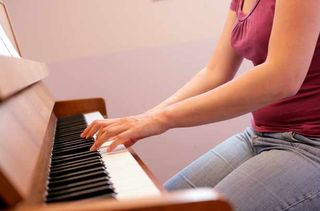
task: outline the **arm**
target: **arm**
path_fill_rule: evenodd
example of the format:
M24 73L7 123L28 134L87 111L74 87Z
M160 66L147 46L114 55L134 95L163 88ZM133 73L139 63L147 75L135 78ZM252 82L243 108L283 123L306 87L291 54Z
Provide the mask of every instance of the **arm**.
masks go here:
M268 56L266 61L262 64L253 68L240 77L206 93L184 100L169 107L163 111L162 116L169 124L169 128L191 126L214 122L231 118L253 111L266 105L297 93L307 73L314 51L320 31L320 0L308 0L304 1L294 0L289 1L283 0L278 0L276 4L275 14L272 32L270 39Z
M188 82L174 94L161 103L155 107L150 110L153 111L167 106L183 100L188 98L208 91L220 85L225 83L233 78L241 63L242 59L234 50L231 45L231 33L236 17L236 13L230 10L221 35L216 48L209 63Z
M236 17L236 13L230 10L217 46L211 59L205 68L204 68L199 72L187 83L174 94L170 97L158 105L143 114L132 117L112 119L108 119L100 121L96 121L84 130L81 137L89 137L94 135L98 131L100 131L99 135L108 133L108 135L103 135L101 139L97 139L96 143L92 148L93 150L100 146L105 140L112 137L112 135L119 133L128 128L126 127L119 126L120 122L129 121L133 122L142 117L147 115L152 116L168 106L208 91L217 87L220 85L225 83L233 78L243 59L235 52L231 45L231 34Z
M277 0L276 5L273 27L269 44L269 50L267 59L264 63L253 68L241 76L212 90L206 92L196 96L191 97L156 111L137 119L127 118L122 119L114 125L109 122L100 131L95 146L100 146L107 139L111 138L113 142L109 149L111 150L119 144L131 145L138 140L145 137L161 133L171 128L180 127L186 127L204 124L232 118L257 109L263 106L281 99L295 94L299 89L307 73L313 54L320 30L320 0L293 0L289 1L285 0ZM91 126L90 132L95 131ZM99 127L100 123L97 123L95 127Z

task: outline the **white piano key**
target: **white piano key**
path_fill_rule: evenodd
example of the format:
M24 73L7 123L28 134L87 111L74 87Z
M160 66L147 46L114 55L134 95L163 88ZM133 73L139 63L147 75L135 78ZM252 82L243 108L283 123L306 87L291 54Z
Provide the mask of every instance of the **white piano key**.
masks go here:
M134 198L147 196L160 195L160 191L158 189L142 168L127 149L123 145L118 147L114 152L108 153L106 152L106 148L111 142L106 142L99 151L102 156L104 162L106 166L107 170L110 175L111 179L109 180L114 184L115 190L118 194L116 196L117 199ZM103 116L98 112L84 114L87 124L89 124L97 119L103 119Z

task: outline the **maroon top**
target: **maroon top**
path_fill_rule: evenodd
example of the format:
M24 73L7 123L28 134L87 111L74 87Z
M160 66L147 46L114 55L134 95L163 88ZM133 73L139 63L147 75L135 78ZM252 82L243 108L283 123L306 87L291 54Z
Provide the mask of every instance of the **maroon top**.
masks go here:
M253 112L253 119L252 124L256 131L263 132L280 132L291 131L308 136L320 136L320 39L319 37L315 50L312 61L305 79L297 94L266 106ZM252 9L247 15L242 12L243 0L232 0L230 8L237 13L237 19L232 32L231 44L239 55L252 61L254 65L259 65L265 61L268 53L268 45L272 27L275 5L275 0L257 0ZM283 81L283 86L285 86L286 81ZM269 78L268 80L273 80Z

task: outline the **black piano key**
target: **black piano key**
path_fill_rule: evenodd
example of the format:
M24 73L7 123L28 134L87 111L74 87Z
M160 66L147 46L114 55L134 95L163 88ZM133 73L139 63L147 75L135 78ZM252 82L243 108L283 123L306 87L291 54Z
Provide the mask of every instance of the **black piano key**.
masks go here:
M78 160L66 163L57 164L53 165L50 166L51 171L57 170L70 168L78 166L85 165L92 163L98 163L104 166L104 162L100 159L94 157L92 158L82 159L78 161Z
M100 167L96 167L91 169L87 169L75 172L68 173L61 175L53 176L49 176L49 181L55 181L62 180L66 178L68 178L84 175L89 174L93 172L105 172L105 167L104 167L98 166Z
M56 137L55 142L55 144L60 144L69 142L74 141L80 140L89 141L94 141L94 139L92 138L85 139L80 137L80 135L76 134L75 135L66 137L64 137L57 139Z
M91 189L90 189L77 192L69 194L59 196L50 198L49 196L47 199L47 203L54 202L60 202L64 201L77 200L95 197L99 196L103 196L113 198L114 196L114 192L111 190L107 188L103 187L99 187Z
M70 122L79 121L84 121L84 117L83 114L78 114L80 115L69 116L63 117L59 117L57 121L57 124L61 124Z
M72 121L66 122L61 122L57 123L56 128L58 129L69 126L74 125L85 124L85 122L81 120L80 121L78 120L74 121L76 120Z
M51 164L50 168L62 168L67 167L71 165L81 165L81 163L92 162L102 162L101 159L98 158L100 157L94 156L90 157L83 157L79 159L73 160L69 160L65 162L60 162Z
M55 167L64 166L70 165L82 162L86 162L94 159L95 160L101 160L99 156L95 155L90 155L88 156L83 156L80 158L76 159L72 158L64 159L54 162L51 163L51 167Z
M74 144L70 146L63 145L65 146L67 146L63 148L71 148L76 147L80 145L86 144L90 144L93 142L91 141L78 141L78 143L76 142L74 142ZM54 146L54 147L59 148L59 144L58 146Z
M80 135L73 135L75 136L64 137L60 139L56 139L55 144L59 145L60 144L66 143L79 140L88 141L94 141L94 139L92 138L85 139L80 137Z
M72 124L74 125L69 125L65 127L61 127L57 128L57 131L55 132L62 133L75 130L82 130L87 127L85 126L87 125L81 124Z
M87 126L87 125L84 119L83 120L68 122L66 122L62 123L64 122L57 123L56 128L57 129L66 128L71 125L72 126L82 125Z
M103 161L97 157L92 157L84 159L83 159L65 163L55 164L50 166L51 171L54 170L62 169L66 168L70 168L75 166L84 165L88 163L103 163Z
M93 188L102 187L106 187L104 188L109 189L113 192L114 187L107 182L109 181L99 181L99 182L87 184L75 187L64 189L63 190L59 190L48 192L48 196L49 198L52 197L69 194L75 192L81 191Z
M90 141L94 141L94 139L92 138L88 138L88 139L80 137L80 135L76 135L72 136L59 139L56 139L54 143L55 145L66 144L76 141L85 141L83 142Z
M80 152L75 154L63 155L58 155L52 158L53 159L62 159L76 156L80 156L89 154L94 155L99 155L101 154L97 152L99 151L83 151L85 152Z
M70 124L74 124L78 122L80 122L84 123L85 121L85 119L83 118L77 118L79 119L75 119L63 120L63 121L60 119L58 119L57 124L58 127L62 125Z
M100 173L102 174L96 174L88 175L81 177L70 179L67 180L69 181L56 181L48 185L48 191L61 190L65 189L69 187L80 186L86 184L88 184L88 181L92 181L92 183L98 182L104 180L102 181L107 181L111 184L109 185L113 185L111 181L110 182L110 178L108 175L104 174Z
M96 160L100 159L99 155L89 154L86 155L78 156L75 158L71 157L58 159L59 160L52 160L51 165L52 166L60 166L67 165L75 163L89 160L94 159L98 159Z
M106 178L102 177L98 177L98 178L89 179L77 182L66 184L62 186L55 186L48 189L48 193L53 192L59 191L71 188L88 184L101 182L102 181L107 181L109 185L112 185L112 182Z
M80 142L89 142L93 143L94 141L94 139L86 139L78 137L72 137L74 138L64 140L60 142L55 143L53 146L57 147L59 146L63 146L67 145L76 144Z
M50 172L47 185L48 189L47 202L75 200L104 195L111 196L115 194L113 186L109 179L108 173L99 152L96 151L92 152L88 151L94 142L93 138L84 139L79 136L87 126L85 119L83 115L76 115L60 118L58 119L57 124L55 138L51 157Z
M62 134L56 134L55 138L59 139L65 137L71 136L72 135L76 135L80 136L80 132L78 131L72 131L74 132L70 132Z
M92 142L81 142L79 143L74 145L62 147L57 147L53 148L53 153L63 152L63 151L75 149L81 148L85 146L90 146L90 147L92 146Z
M80 143L88 143L88 142L92 143L95 141L92 139L85 139L78 137L74 137L74 138L61 141L62 142L58 142L53 145L55 147L70 145Z
M79 137L77 138L79 138L81 133L83 132L85 128L78 128L76 129L68 130L60 132L57 132L55 135L56 140L57 142L64 141L70 139Z
M78 182L95 178L100 178L98 177L105 178L109 178L109 175L104 171L96 171L98 172L93 172L81 175L75 176L60 180L57 180L49 181L48 187L51 188L51 187L62 186L67 184L74 183Z
M80 165L79 165L71 167L66 167L62 169L52 169L50 172L50 177L52 177L62 175L67 175L72 173L73 172L78 172L89 169L93 169L97 167L103 167L102 163L100 162L91 162L86 164Z
M80 133L87 127L85 126L79 126L75 127L71 126L70 128L59 129L56 133L58 135L59 135L72 132L76 132Z
M58 125L57 124L56 129L59 130L67 128L70 128L70 125L72 126L71 127L82 126L88 127L86 126L88 125L84 122L80 121L81 122L76 122L72 124L71 124Z
M60 123L59 125L59 122L56 126L56 129L59 130L68 128L72 127L83 126L87 126L86 122L84 121L72 121L74 122L64 123Z
M79 152L87 151L91 148L91 144L86 144L88 145L83 145L77 146L70 148L66 149L62 149L58 151L53 151L52 154L55 155L60 155L71 154Z
M55 163L63 161L76 160L82 158L89 157L93 157L98 156L96 157L101 157L101 155L96 151L85 151L76 153L64 155L58 155L52 156L52 163Z
M67 128L78 125L86 125L86 122L84 121L74 121L72 122L59 123L56 125L56 129L58 130L63 128Z
M78 140L79 141L74 141L65 143L57 144L53 145L53 150L65 147L69 147L75 145L81 144L84 143L88 143L92 145L94 142L94 141Z

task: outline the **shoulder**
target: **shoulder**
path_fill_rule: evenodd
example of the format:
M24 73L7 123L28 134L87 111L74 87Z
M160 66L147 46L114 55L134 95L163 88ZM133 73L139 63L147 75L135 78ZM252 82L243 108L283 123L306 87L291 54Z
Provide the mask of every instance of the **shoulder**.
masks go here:
M242 0L231 0L230 9L234 11L237 11L237 7L238 8L241 1Z

